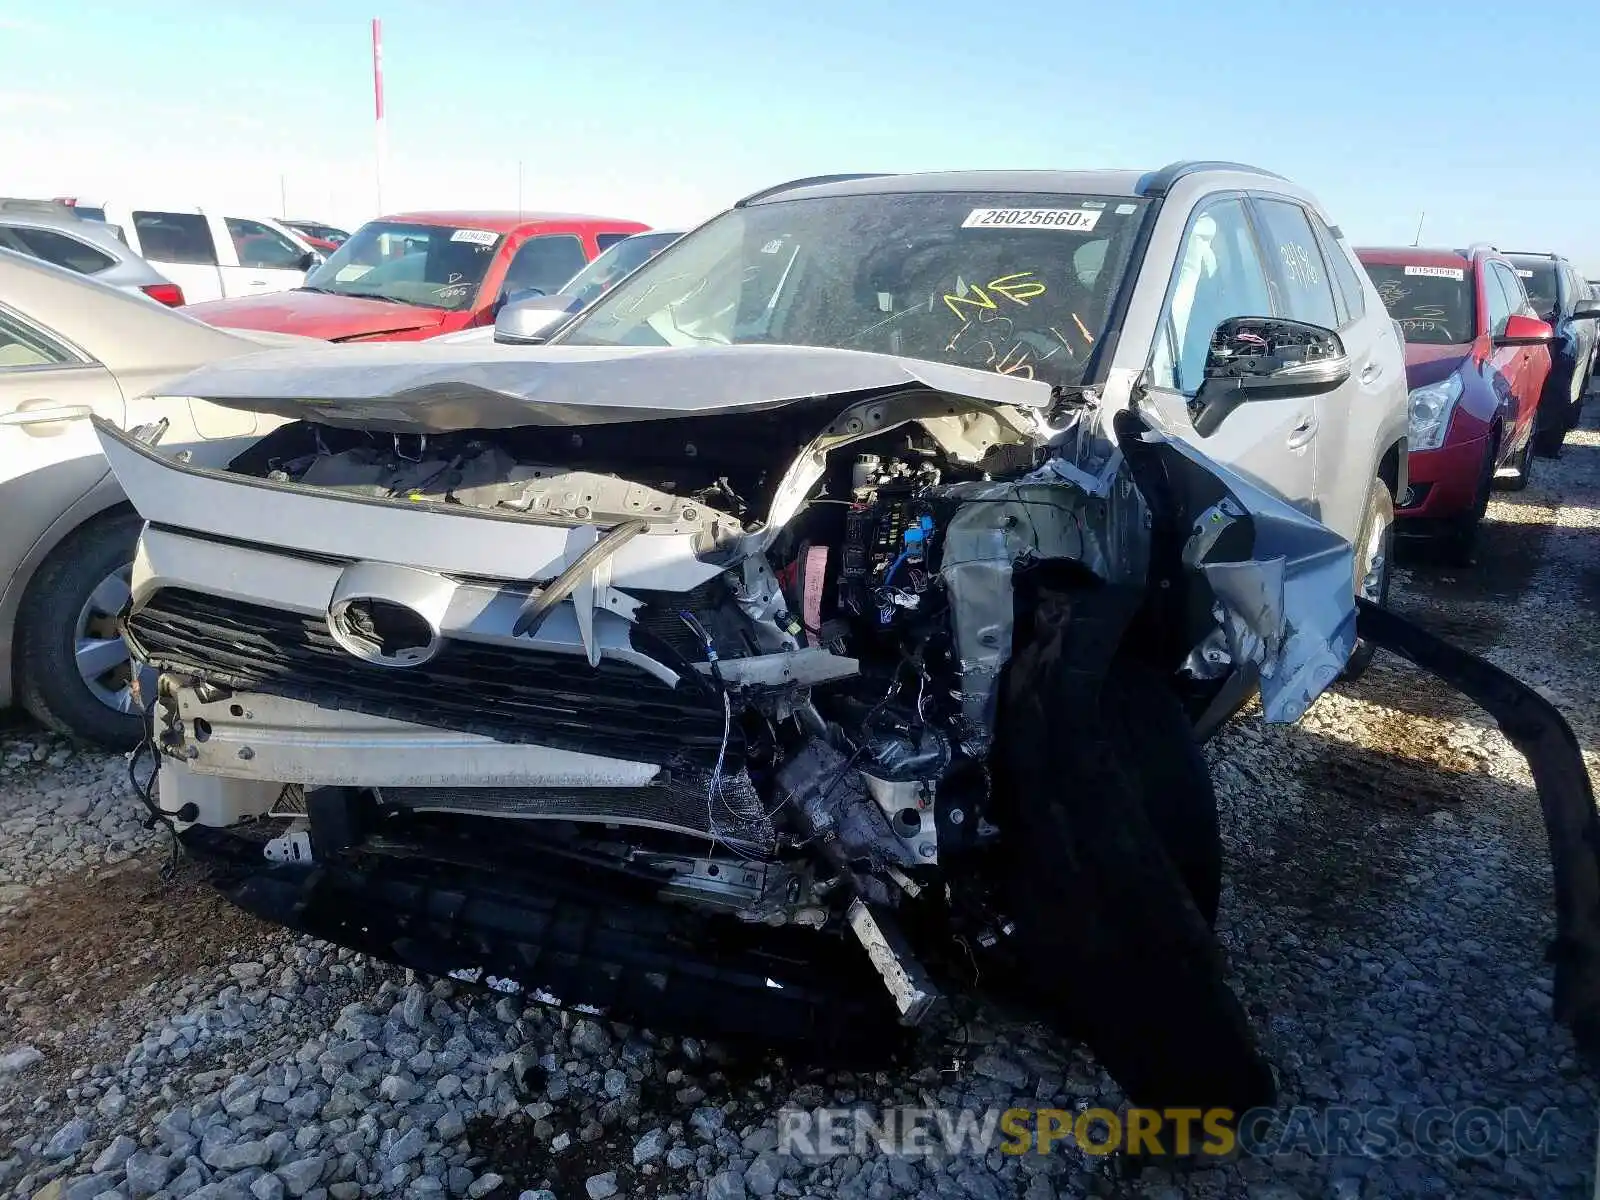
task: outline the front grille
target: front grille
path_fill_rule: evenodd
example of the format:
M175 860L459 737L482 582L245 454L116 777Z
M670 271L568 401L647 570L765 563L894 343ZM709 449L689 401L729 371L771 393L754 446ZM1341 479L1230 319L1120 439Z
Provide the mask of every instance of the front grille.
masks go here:
M485 735L504 742L526 743L663 764L714 765L724 732L720 698L693 680L671 687L630 664L604 659L596 669L580 657L541 650L449 640L431 662L407 670L376 666L349 655L332 639L324 619L174 588L162 589L126 622L126 635L135 657L156 667L223 686L304 701L323 707ZM743 764L742 742L734 728L724 770L735 773Z

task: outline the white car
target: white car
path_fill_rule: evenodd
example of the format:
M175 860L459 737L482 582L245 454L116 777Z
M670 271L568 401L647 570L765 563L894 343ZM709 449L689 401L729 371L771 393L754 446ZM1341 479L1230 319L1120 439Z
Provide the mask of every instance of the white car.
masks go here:
M285 291L302 285L307 274L323 257L295 231L268 217L231 215L194 207L152 205L141 207L110 203L92 208L78 207L80 213L103 213L105 222L118 227L129 246L180 288L189 303Z
M132 747L144 733L144 716L131 687L136 672L115 626L127 587L140 522L112 477L90 423L93 415L120 426L164 419L177 443L202 437L252 440L281 423L279 419L189 400L139 398L200 365L281 345L319 343L285 334L243 334L214 328L175 310L34 258L0 250L0 514L0 707L18 700L47 726L114 749Z

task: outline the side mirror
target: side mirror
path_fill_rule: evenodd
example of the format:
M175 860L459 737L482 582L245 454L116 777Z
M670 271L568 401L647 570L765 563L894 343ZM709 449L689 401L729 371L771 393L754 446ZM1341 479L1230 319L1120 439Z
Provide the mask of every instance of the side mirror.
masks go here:
M530 290L511 294L504 299L495 317L494 339L497 343L531 345L545 342L556 327L584 306L576 296L560 294L546 296Z
M1576 320L1589 319L1600 319L1600 300L1584 299L1577 302L1572 318Z
M323 256L314 250L307 250L298 261L298 269L308 272L321 265L325 260Z
M1513 314L1508 318L1504 331L1492 339L1496 346L1506 346L1549 343L1555 336L1553 328L1548 322L1521 314Z
M1336 389L1349 378L1352 367L1341 340L1333 330L1303 322L1267 317L1236 317L1222 321L1212 335L1202 384L1195 400L1198 411L1194 424L1199 436L1209 436L1241 403L1320 394Z

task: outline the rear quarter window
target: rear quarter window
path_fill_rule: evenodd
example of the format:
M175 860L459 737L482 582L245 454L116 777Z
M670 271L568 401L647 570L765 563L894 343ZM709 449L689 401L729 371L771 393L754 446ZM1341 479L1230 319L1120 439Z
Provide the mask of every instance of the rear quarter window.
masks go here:
M1314 214L1309 214L1314 231L1322 245L1324 256L1330 267L1344 304L1347 320L1352 321L1360 320L1366 313L1365 269L1359 267L1352 251Z
M10 241L17 248L37 258L86 275L97 274L115 265L116 259L97 248L76 238L55 231L35 228L14 227L0 230L0 242Z

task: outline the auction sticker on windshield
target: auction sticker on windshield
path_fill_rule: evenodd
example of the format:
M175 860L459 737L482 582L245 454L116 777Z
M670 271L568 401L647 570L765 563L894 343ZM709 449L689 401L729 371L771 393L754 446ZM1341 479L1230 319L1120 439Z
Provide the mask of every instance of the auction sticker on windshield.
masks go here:
M456 229L451 236L451 242L464 242L479 245L492 245L497 241L498 235L491 231L472 229Z
M1403 273L1407 276L1444 278L1459 282L1463 282L1465 278L1465 272L1463 268L1454 268L1446 267L1405 265Z
M1101 209L1074 208L1070 209L1026 208L979 208L971 211L962 223L962 228L985 227L1022 227L1051 229L1074 232L1088 232L1094 229L1101 215Z

